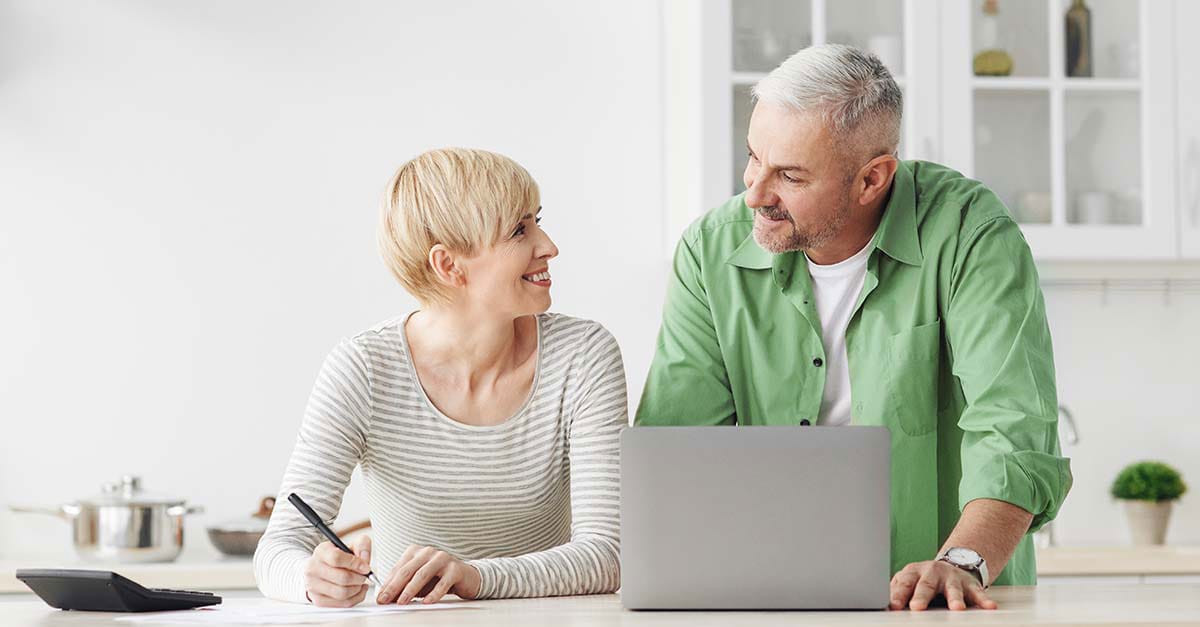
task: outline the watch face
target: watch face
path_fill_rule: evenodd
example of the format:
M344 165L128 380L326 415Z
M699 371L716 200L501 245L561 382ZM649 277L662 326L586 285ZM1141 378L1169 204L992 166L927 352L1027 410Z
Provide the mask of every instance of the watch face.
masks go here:
M980 560L979 555L974 551L970 549L959 547L948 549L946 556L951 562L957 565L970 566L977 564Z

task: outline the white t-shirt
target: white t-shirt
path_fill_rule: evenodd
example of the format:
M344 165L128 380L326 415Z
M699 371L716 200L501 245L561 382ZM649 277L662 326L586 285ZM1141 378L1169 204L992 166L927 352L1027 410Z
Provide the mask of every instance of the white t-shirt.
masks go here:
M865 279L870 247L869 241L865 247L850 258L831 265L818 265L806 259L813 286L813 293L822 331L822 337L825 354L826 379L817 425L848 425L851 421L851 390L845 338L846 330Z

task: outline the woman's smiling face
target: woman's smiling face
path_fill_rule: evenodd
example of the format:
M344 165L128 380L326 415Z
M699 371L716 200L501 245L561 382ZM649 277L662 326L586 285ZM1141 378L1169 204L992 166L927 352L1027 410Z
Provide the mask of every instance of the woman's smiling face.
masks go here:
M457 300L471 310L485 310L491 314L518 317L546 312L551 306L549 261L558 255L557 247L540 225L540 206L536 211L525 214L518 223L505 231L507 235L490 247L471 257L458 259L455 264L462 270L465 280Z

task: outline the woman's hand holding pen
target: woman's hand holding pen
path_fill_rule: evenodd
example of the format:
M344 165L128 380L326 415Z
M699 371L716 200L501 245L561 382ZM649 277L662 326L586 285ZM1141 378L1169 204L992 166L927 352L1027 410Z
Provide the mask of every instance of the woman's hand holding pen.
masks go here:
M440 550L430 547L413 545L407 549L392 571L377 598L379 604L406 604L421 596L425 604L435 603L449 592L465 599L473 599L478 596L481 584L481 576L476 568Z
M368 590L367 575L371 570L370 565L371 540L369 536L362 535L353 542L353 555L343 551L329 541L322 542L315 548L311 557L307 560L304 571L306 594L313 604L322 607L351 607L363 601Z

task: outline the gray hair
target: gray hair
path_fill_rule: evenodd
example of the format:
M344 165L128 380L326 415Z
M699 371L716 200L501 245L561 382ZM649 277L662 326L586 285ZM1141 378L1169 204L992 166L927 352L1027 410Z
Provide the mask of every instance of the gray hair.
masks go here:
M757 83L752 90L753 100L788 106L800 112L819 114L838 140L849 141L858 151L876 151L870 157L895 152L899 144L904 95L889 71L876 56L853 47L839 44L826 44L802 49L791 56Z

